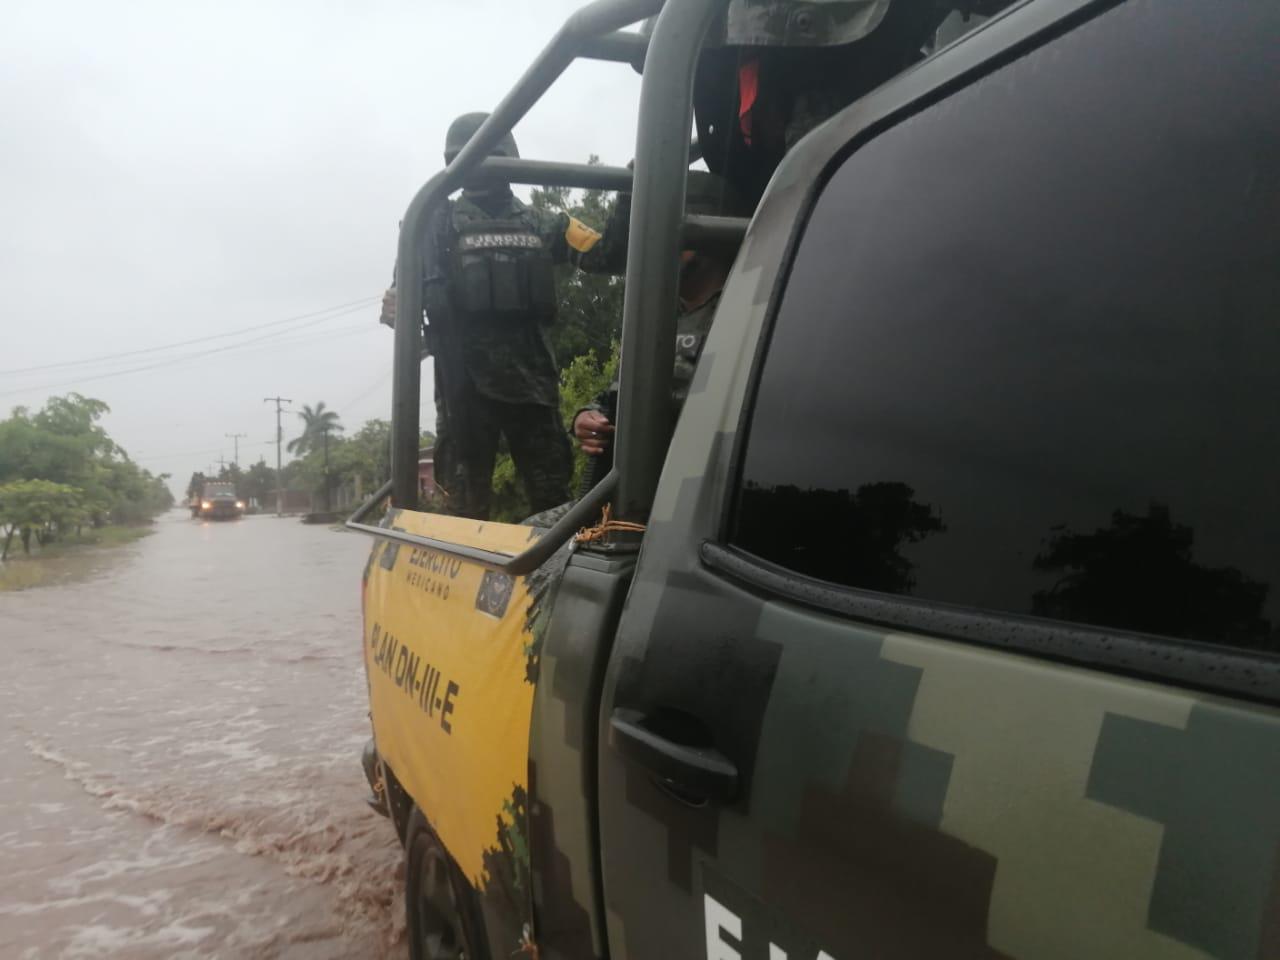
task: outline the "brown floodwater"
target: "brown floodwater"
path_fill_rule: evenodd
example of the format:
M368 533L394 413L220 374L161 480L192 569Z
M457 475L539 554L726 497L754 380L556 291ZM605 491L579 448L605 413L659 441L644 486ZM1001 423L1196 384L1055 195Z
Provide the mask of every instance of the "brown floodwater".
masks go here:
M364 672L360 662L360 576L370 543L364 537L264 515L225 523L196 522L176 510L160 520L153 536L86 560L82 580L0 596L0 958L404 957L401 853L389 823L368 809L358 753L369 733Z

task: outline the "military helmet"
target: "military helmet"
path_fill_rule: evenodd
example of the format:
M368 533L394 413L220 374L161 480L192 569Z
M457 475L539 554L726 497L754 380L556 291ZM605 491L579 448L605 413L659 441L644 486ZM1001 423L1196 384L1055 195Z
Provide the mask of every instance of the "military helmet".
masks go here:
M715 30L712 37L729 46L808 47L836 46L863 39L880 25L892 0L730 0L718 37Z
M861 40L873 32L884 18L893 0L730 0L728 8L711 26L705 42L706 47L814 47L837 46ZM639 33L646 38L651 37L657 20L656 14L641 22ZM632 64L638 73L642 71L642 60Z
M489 117L489 113L479 112L462 114L451 123L446 134L445 157L446 163L450 163ZM507 133L490 151L490 155L519 158L518 149L512 133Z

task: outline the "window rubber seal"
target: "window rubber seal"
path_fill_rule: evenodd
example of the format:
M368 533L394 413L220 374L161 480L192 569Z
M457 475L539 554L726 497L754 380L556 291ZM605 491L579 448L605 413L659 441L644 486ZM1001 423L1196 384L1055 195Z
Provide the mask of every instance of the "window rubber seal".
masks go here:
M1240 649L1137 633L1129 633L1014 614L989 611L842 586L796 573L737 548L705 540L699 549L702 566L754 592L877 628L902 631L1041 659L1270 706L1280 705L1280 657Z

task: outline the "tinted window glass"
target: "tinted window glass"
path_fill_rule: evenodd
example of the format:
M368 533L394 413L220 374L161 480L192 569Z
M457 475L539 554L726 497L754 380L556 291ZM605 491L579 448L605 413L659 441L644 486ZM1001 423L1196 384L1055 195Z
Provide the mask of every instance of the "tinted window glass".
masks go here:
M734 540L761 557L828 581L938 601L1261 649L1280 650L1280 121L1280 6L1270 0L1225 0L1209 9L1199 0L1133 0L887 131L849 155L821 194L796 254L764 366L749 430Z

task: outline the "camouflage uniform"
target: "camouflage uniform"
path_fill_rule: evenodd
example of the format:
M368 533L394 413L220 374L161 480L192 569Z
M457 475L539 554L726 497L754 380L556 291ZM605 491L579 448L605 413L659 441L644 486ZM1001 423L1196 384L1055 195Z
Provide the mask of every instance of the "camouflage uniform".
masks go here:
M681 313L677 320L677 327L672 388L672 429L689 394L700 355L711 326L720 295L718 291L694 309ZM616 380L608 388L600 393L591 403L575 412L573 419L586 410L600 411L612 422L616 422L616 404L619 385ZM592 456L583 482L582 494L612 467L612 444L603 453Z
M673 401L673 419L677 418L688 396L700 356L712 323L720 295L718 291L700 305L678 316L672 389Z
M500 439L504 437L534 512L566 500L572 474L572 453L559 418L559 370L549 337L556 304L549 264L573 264L585 270L618 272L626 265L625 245L605 238L569 215L533 210L503 185L465 191L434 222L434 258L424 266L425 304L428 321L428 350L436 354L436 381L442 381L439 353L433 350L433 324L456 321L462 370L453 372L462 378L456 394L466 410L454 417L436 393L439 412L438 475L449 512L482 520L489 517L493 470ZM466 306L468 278L455 253L468 238L491 239L496 236L536 237L546 267L542 280L532 278L539 265L522 267L521 282L543 283L542 301L528 310L477 310ZM491 224L496 233L484 233Z
M689 392L703 346L710 329L720 294L718 290L693 308L682 308L677 320L674 367L672 385L672 415L671 426L673 430ZM687 196L687 208L690 213L704 215L737 216L748 210L741 198L728 182L719 176L709 175L703 182L699 193ZM616 381L595 397L591 403L575 412L570 426L584 410L595 410L604 414L611 423L616 422L616 404L619 385ZM584 494L612 467L612 449L610 443L603 454L590 456L579 494ZM624 198L620 198L609 233L625 233L625 228L613 228L613 222L626 223L630 212Z

